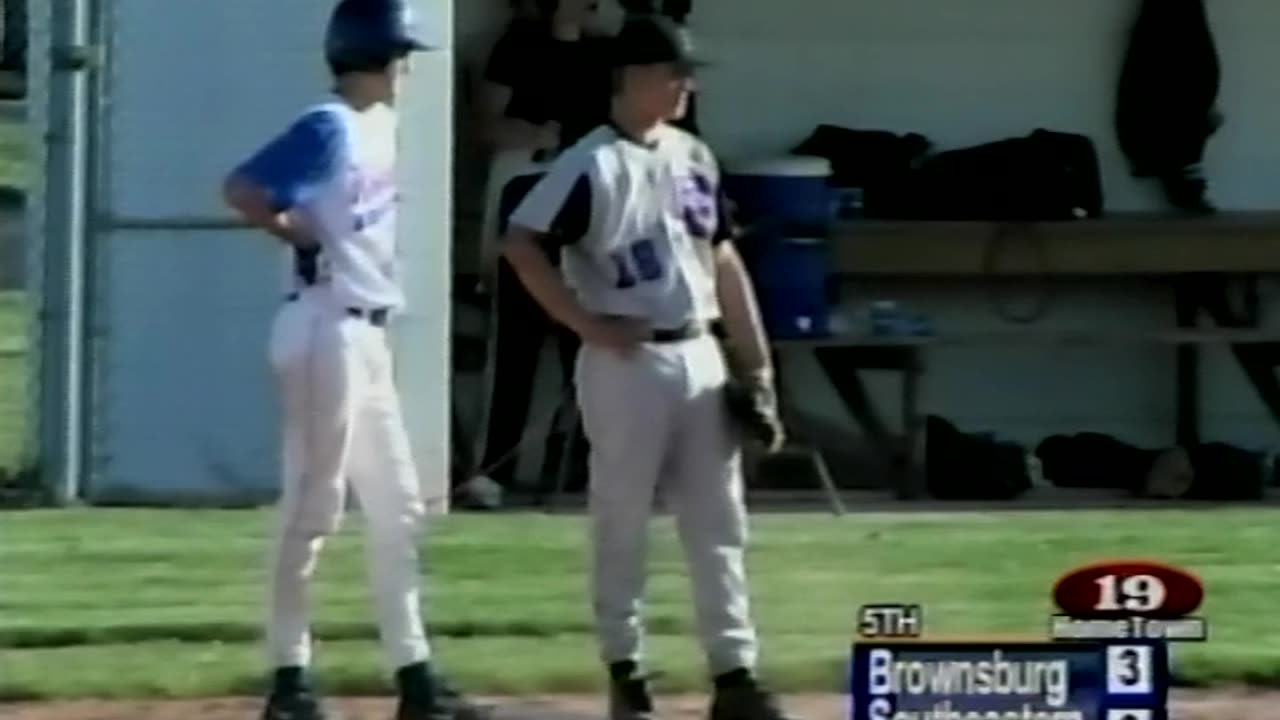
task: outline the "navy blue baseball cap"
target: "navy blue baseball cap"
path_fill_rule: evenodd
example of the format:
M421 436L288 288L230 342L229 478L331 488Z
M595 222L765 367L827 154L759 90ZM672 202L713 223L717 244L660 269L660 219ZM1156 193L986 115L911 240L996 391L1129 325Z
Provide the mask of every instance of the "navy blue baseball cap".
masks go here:
M417 51L433 49L420 39L412 11L405 0L341 0L332 13L325 38L326 55L330 61L356 67L385 65L395 58Z
M671 63L688 72L707 65L707 61L698 53L688 30L667 17L655 14L634 16L627 19L612 40L612 59L614 67Z

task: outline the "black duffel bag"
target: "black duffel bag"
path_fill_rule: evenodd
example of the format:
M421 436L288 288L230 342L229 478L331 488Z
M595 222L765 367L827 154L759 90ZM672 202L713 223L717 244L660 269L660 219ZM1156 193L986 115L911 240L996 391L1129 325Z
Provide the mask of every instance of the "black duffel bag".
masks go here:
M933 146L929 139L917 133L898 134L883 130L865 130L822 124L792 150L793 154L822 157L830 161L832 169L831 185L842 188L861 188L863 192L863 215L870 218L900 216L909 209L911 197L909 191L912 174L929 155Z
M1026 221L1066 220L1099 217L1103 208L1103 194L1096 148L1087 136L1037 129L1030 135L937 154L927 160L913 173L899 217L904 219Z
M930 496L939 500L1013 500L1032 488L1032 482L1026 466L1026 451L1016 443L998 440L986 435L961 432L955 425L943 418L930 415L925 418L925 487Z

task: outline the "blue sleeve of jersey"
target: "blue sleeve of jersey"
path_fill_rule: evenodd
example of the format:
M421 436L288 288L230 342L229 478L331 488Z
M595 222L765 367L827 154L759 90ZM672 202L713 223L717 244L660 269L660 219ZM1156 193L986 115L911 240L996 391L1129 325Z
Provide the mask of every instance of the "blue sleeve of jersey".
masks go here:
M307 201L318 187L332 179L339 168L344 146L343 126L336 114L329 111L318 110L306 114L282 134L263 147L236 169L237 173L268 192L277 211L285 211Z

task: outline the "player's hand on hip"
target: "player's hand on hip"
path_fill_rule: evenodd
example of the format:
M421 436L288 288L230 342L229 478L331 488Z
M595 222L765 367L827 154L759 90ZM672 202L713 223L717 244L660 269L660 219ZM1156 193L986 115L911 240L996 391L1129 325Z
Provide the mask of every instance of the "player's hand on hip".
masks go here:
M651 336L651 331L646 324L636 320L598 317L586 325L580 335L585 344L599 347L616 353L624 357L630 355L646 340Z
M538 149L543 150L555 150L560 144L562 131L559 122L551 121L546 123L539 128L538 139Z
M277 215L275 219L275 227L271 230L279 239L300 250L318 250L319 244L312 229L295 214L286 212Z

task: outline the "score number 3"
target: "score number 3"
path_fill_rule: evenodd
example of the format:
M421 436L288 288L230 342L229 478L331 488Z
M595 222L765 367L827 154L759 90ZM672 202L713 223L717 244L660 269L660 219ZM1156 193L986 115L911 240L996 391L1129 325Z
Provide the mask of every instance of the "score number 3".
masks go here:
M1149 694L1153 692L1152 648L1148 646L1108 646L1106 660L1107 692L1114 695Z
M662 261L658 254L656 245L652 240L642 239L609 254L617 272L616 289L626 289L634 287L640 282L652 282L662 278L664 271Z

